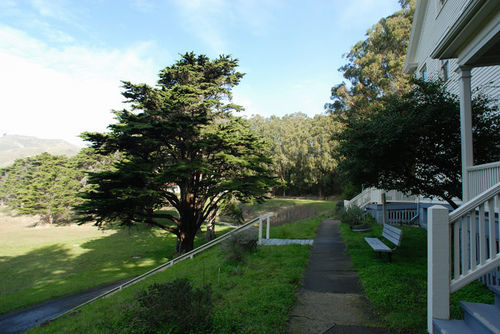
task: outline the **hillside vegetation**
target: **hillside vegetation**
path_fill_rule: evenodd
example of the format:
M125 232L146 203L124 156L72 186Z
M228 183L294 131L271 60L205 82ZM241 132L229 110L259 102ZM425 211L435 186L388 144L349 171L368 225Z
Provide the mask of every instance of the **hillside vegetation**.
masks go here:
M57 155L75 156L80 150L77 146L71 144L63 140L55 139L42 139L30 136L10 135L4 135L0 137L0 168L5 167L13 163L17 159L33 156L45 152Z

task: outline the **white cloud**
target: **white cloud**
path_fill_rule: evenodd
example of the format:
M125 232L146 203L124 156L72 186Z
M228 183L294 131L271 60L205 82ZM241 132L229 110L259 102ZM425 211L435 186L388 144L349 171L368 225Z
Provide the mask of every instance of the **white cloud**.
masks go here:
M158 67L148 55L154 45L150 43L139 44L125 50L90 48L76 44L60 48L55 48L31 37L19 30L0 26L0 92L2 92L2 108L0 112L0 132L5 133L31 135L46 138L61 138L76 143L82 143L77 137L82 131L104 131L107 125L112 122L111 110L121 108L123 98L120 94L120 80L154 84Z
M216 53L225 53L228 43L223 32L228 30L228 26L235 26L239 27L243 26L251 33L255 35L262 35L267 31L267 27L272 21L273 12L281 6L283 2L282 0L269 1L263 0L193 0L189 1L181 0L174 0L174 3L177 7L186 23L185 28L194 34Z

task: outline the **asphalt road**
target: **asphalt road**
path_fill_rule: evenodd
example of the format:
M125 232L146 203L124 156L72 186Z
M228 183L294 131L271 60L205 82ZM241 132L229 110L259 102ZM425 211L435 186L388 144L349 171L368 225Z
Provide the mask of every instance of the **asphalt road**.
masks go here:
M123 280L99 286L91 289L55 299L6 314L0 315L0 334L6 334L21 333L30 329L48 322L54 319L58 316L120 285L133 278L129 278Z

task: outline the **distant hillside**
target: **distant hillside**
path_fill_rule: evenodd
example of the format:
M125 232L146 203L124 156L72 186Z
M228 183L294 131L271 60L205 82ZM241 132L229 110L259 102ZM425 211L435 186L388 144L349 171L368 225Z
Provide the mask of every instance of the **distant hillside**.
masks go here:
M36 155L45 152L47 152L51 154L72 156L76 154L80 151L80 148L63 140L51 139L42 139L34 137L15 135L5 135L0 137L0 168L8 166L17 159Z

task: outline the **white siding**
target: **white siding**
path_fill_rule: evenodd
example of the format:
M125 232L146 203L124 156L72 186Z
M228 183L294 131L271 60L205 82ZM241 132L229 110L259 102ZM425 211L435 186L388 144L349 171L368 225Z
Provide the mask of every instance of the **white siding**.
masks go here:
M445 2L443 7L440 8L439 0L428 0L422 24L422 29L415 56L415 60L418 65L415 74L420 75L421 68L425 65L427 69L427 75L430 80L439 78L441 70L441 61L430 58L431 53L439 41L451 25L460 15L463 9L471 0L449 0ZM500 98L500 66L490 66L486 67L472 68L472 89L480 88L480 92L489 96L494 99ZM447 88L453 94L459 95L459 75L457 72L458 68L456 59L450 59L449 64Z

